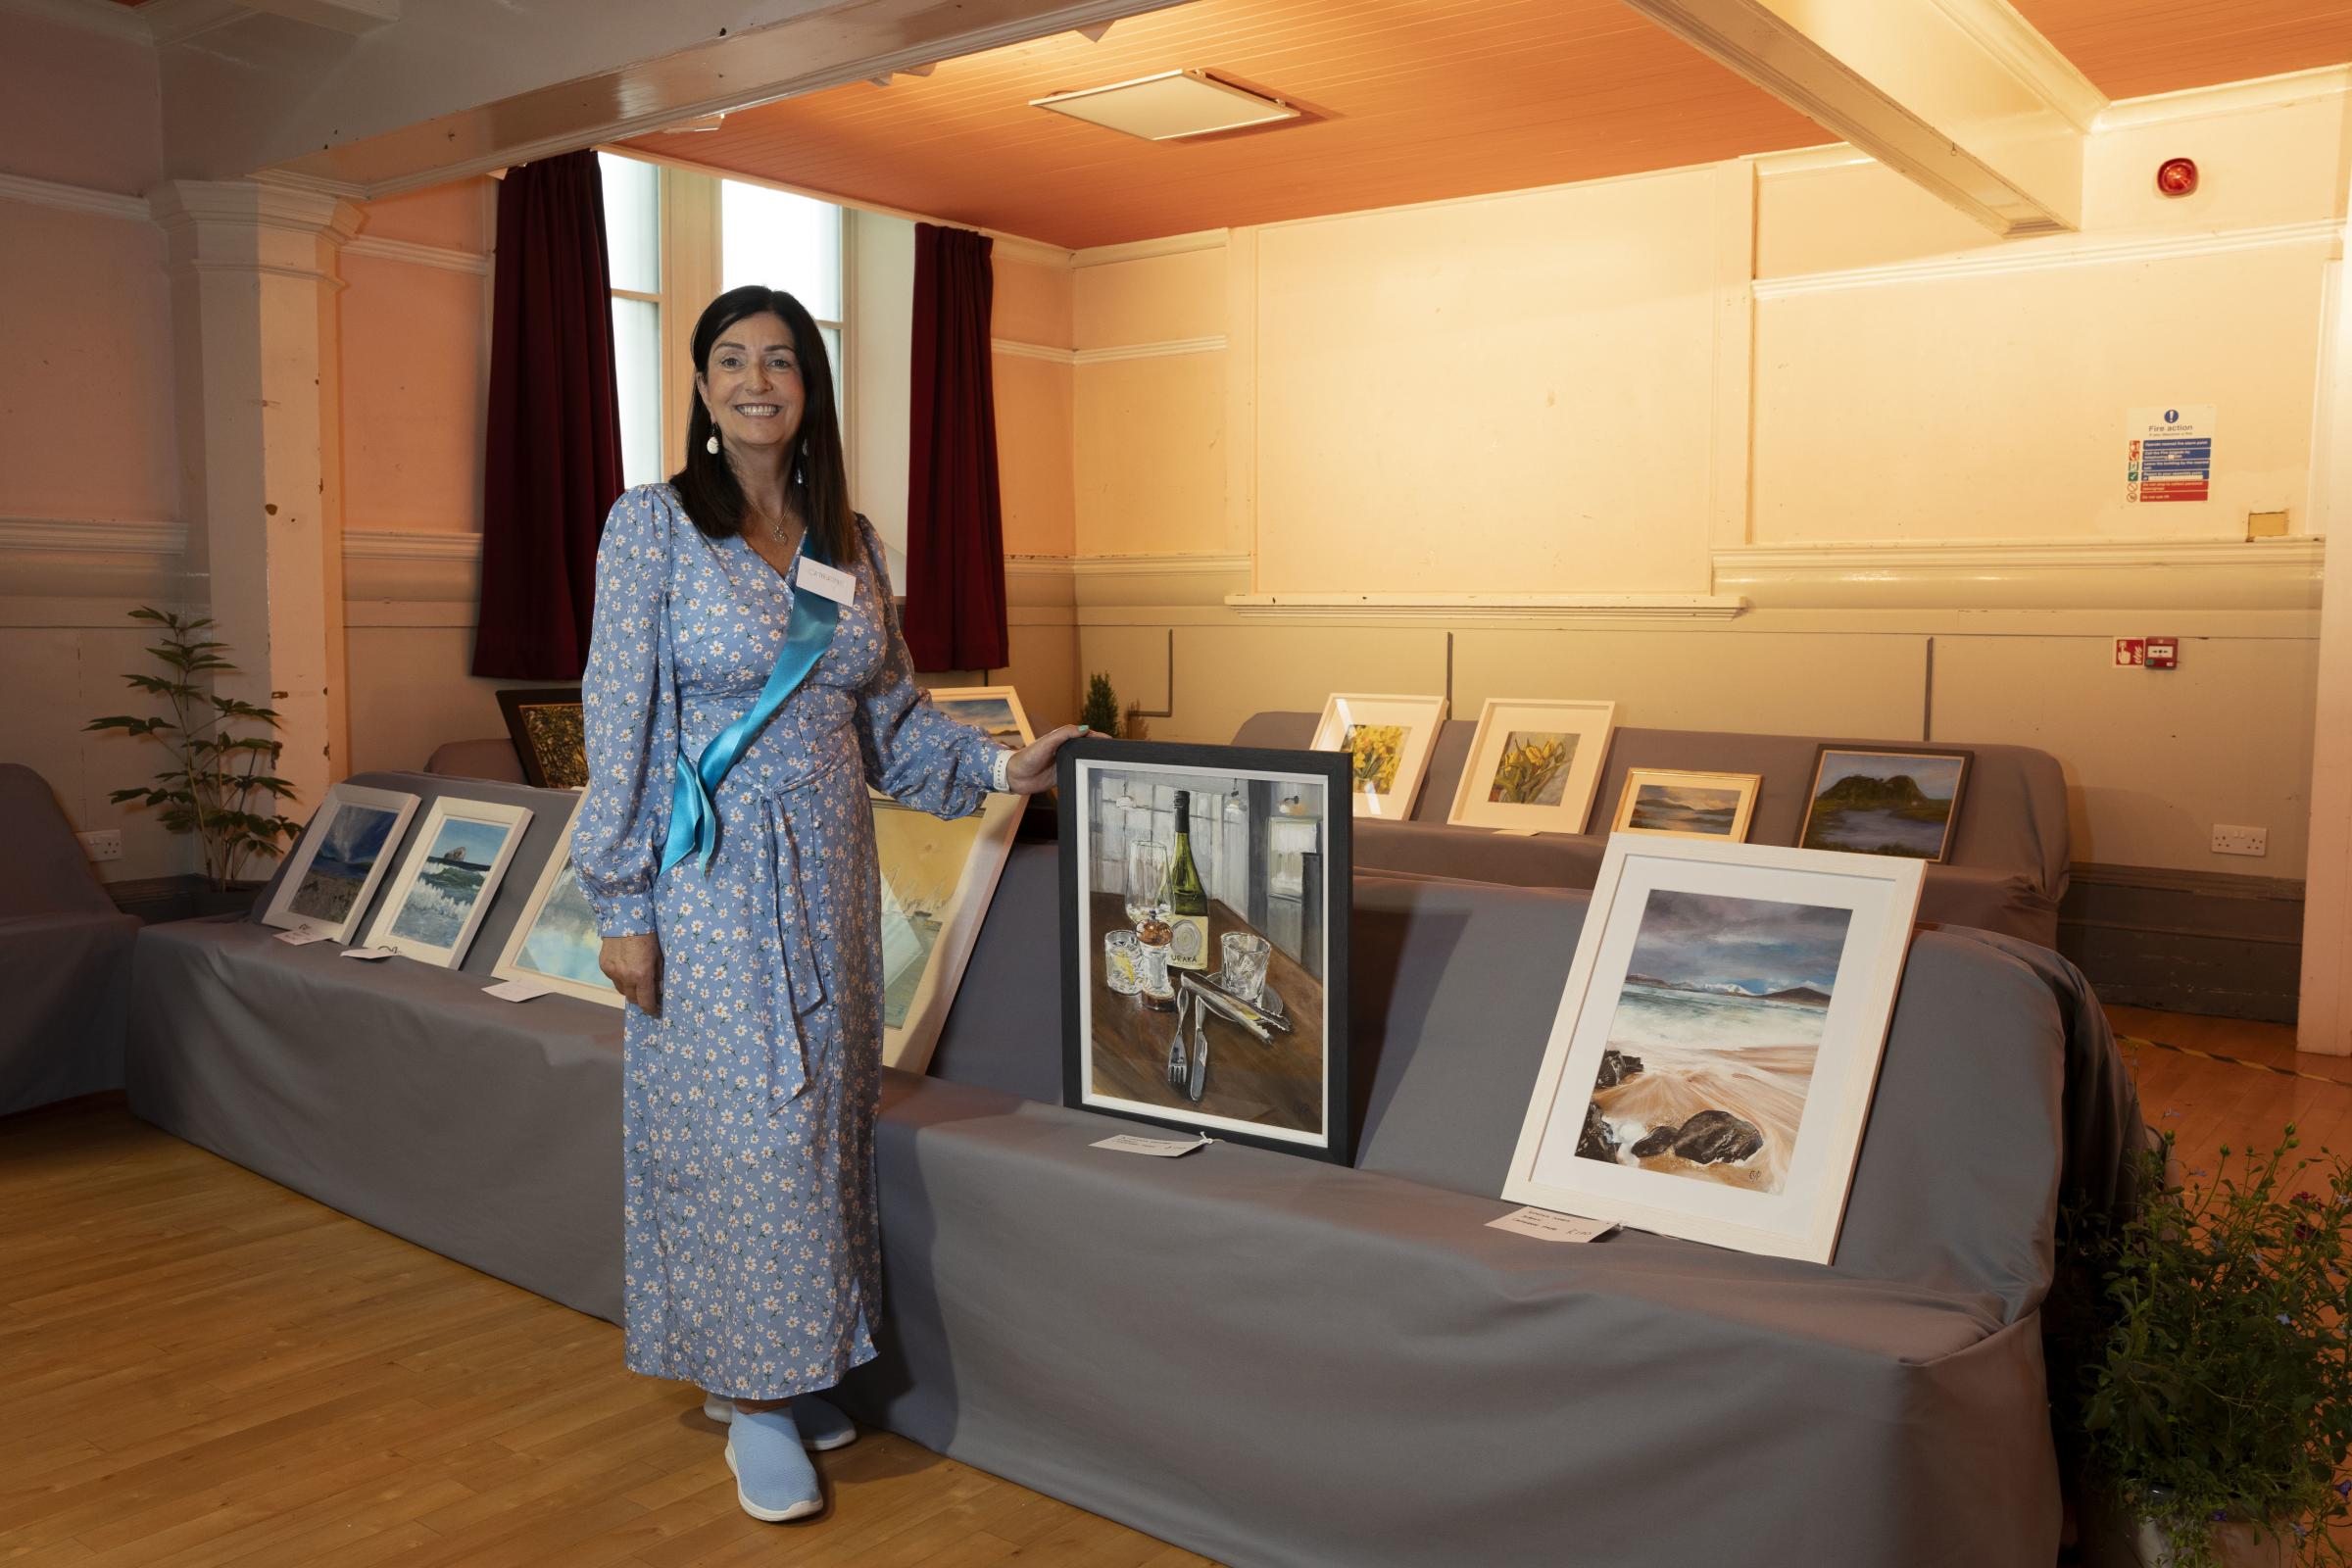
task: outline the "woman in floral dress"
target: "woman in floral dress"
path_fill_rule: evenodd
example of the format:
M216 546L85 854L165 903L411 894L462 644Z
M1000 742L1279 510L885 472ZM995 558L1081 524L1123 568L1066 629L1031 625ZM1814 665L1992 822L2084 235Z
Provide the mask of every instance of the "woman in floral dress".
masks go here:
M991 789L1034 794L1050 786L1065 726L1016 754L936 710L914 684L875 532L851 509L824 340L793 297L757 286L720 295L697 322L687 466L668 483L634 488L612 508L599 552L594 630L583 689L590 780L572 847L580 882L598 915L603 968L625 998L625 1331L631 1370L697 1383L729 1430L727 1455L745 1511L775 1521L820 1512L823 1494L802 1446L836 1447L856 1435L845 1417L810 1396L871 1357L881 1296L873 1147L883 1029L879 879L867 787L945 817L973 813Z

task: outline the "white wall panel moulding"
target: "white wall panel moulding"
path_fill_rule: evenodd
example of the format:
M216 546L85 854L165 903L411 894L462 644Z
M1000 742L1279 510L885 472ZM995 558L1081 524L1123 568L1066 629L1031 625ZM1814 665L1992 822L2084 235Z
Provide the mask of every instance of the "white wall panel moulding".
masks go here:
M422 530L356 529L346 527L343 536L343 552L346 560L421 562L426 561L477 562L481 552L482 536L479 532L438 532Z
M145 221L150 218L149 203L143 198L0 172L0 199L122 220ZM105 0L110 9L122 9Z
M1730 620L1747 610L1746 599L1734 595L1616 594L1511 594L1298 593L1227 594L1223 602L1242 615L1301 619L1344 619L1431 618L1456 622L1490 620L1664 621Z
M1225 351L1229 342L1224 334L1190 339L1170 340L1075 350L1072 363L1081 366L1148 358L1190 355Z
M1249 572L1252 559L1245 554L1171 554L1159 555L1071 557L1059 556L1014 556L1006 559L1007 575L1052 575L1064 574L1094 577L1202 574L1229 575Z
M1091 248L1069 253L1072 268L1089 268L1226 248L1231 230L1217 228Z
M1011 357L1032 359L1064 365L1073 365L1077 363L1075 351L1066 348L993 337L992 348L995 353Z
M180 522L166 520L85 519L0 515L0 552L29 552L76 555L179 555L186 547L186 530Z
M2345 225L2334 219L2197 234L2163 234L2096 240L2062 237L2012 242L2001 247L1876 267L1759 280L1752 285L1755 298L1762 301L1796 295L1966 277L2042 271L2081 267L2143 263L2296 245L2322 245L2340 250Z
M1746 595L1760 608L1910 609L1956 608L2035 610L2091 608L2304 609L2316 604L2326 547L2314 536L2267 540L2126 540L2046 542L1794 544L1754 546L1714 551L1715 587Z
M345 242L341 249L344 255L378 259L477 275L486 275L491 268L488 257L475 253L362 234Z

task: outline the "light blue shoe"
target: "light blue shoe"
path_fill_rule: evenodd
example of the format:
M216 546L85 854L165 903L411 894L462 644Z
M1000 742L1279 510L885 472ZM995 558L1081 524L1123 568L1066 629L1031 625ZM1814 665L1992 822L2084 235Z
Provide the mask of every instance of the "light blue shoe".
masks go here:
M805 1446L815 1451L830 1451L849 1446L857 1440L858 1429L850 1418L828 1402L813 1395L802 1395L791 1399L790 1408ZM707 1418L720 1425L730 1425L736 1412L733 1399L707 1393L703 1411Z
M725 1459L738 1481L738 1503L747 1514L764 1522L783 1522L813 1516L824 1508L821 1485L804 1449L788 1410L739 1412L729 1426Z

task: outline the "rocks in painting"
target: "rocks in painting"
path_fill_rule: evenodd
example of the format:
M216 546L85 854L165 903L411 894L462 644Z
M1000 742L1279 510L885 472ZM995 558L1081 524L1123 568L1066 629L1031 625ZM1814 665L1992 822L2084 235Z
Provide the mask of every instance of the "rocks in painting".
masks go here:
M1643 1064L1641 1058L1623 1054L1613 1048L1604 1049L1594 1085L1595 1091L1613 1088L1643 1071Z
M1670 1152L1682 1129L1676 1124L1669 1123L1656 1126L1632 1146L1630 1152L1636 1158L1644 1158Z
M1597 1103L1589 1102L1576 1151L1578 1156L1615 1163L1618 1158L1618 1143Z
M1707 1109L1696 1113L1681 1124L1654 1125L1649 1132L1631 1146L1630 1152L1636 1159L1670 1154L1694 1164L1733 1163L1748 1159L1763 1147L1763 1135L1754 1124L1721 1109ZM1592 1116L1589 1110L1586 1136L1591 1137Z

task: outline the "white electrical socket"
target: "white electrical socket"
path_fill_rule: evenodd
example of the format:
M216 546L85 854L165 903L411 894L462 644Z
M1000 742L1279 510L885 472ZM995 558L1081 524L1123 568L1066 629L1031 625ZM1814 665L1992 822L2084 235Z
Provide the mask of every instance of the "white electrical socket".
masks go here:
M2213 853L2259 858L2267 856L2267 827L2215 824L2212 830L2211 848Z
M100 862L120 860L124 853L121 830L100 830L78 834L89 860Z

